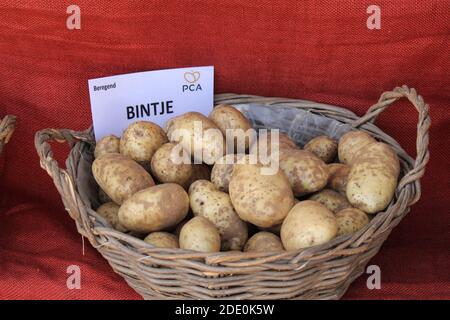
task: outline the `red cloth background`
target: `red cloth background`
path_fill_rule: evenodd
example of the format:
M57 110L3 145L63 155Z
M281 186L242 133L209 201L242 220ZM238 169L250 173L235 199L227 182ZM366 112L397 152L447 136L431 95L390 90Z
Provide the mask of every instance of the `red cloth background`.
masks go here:
M344 298L417 299L450 298L449 229L450 188L449 163L450 111L448 106L450 95L449 63L450 1L363 0L345 1L244 1L240 0L224 1L138 1L76 0L81 9L81 30L67 30L66 23L68 1L37 0L33 1L4 0L0 4L0 114L11 113L19 117L17 130L1 158L0 267L0 299L135 299L139 297L87 242L83 256L81 238L64 208L51 179L40 167L33 141L35 131L46 127L84 129L91 123L87 84L89 78L146 70L187 66L214 65L216 72L216 93L230 92L299 98L345 106L361 116L381 93L403 84L416 88L429 104L433 123L430 133L431 160L424 178L422 198L394 231L372 263L381 267L382 285L381 290L368 290L365 286L367 275L355 280ZM379 118L378 125L398 140L411 155L415 155L416 110L405 102L399 102ZM382 11L381 30L368 30L366 8L371 4L379 5ZM71 264L79 265L82 273L81 290L68 290L66 268ZM66 159L68 147L55 144L58 160Z

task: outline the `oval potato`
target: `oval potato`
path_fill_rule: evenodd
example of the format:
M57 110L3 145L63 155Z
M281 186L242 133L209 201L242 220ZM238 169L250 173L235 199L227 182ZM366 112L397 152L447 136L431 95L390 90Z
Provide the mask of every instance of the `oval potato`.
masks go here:
M306 200L300 202L293 207L283 222L281 229L281 239L285 249L288 250L297 250L323 244L333 239L337 234L338 226L336 218L334 214L322 204L318 202L310 200Z
M110 223L113 228L121 232L126 232L128 231L125 227L120 224L118 217L118 213L120 206L113 202L107 202L98 207L96 211L99 215L103 217Z
M310 200L316 201L324 205L331 211L335 213L339 212L343 209L352 207L346 198L346 197L333 190L328 189L324 189L316 193L309 197L309 201Z
M252 236L246 243L244 248L244 252L273 252L284 251L284 248L281 242L281 240L278 236L274 234L269 232L261 231Z
M153 232L148 235L144 238L144 242L148 243L156 247L161 248L179 248L179 242L177 236L167 232Z
M316 156L308 151L292 149L287 153L283 154L280 158L279 165L288 178L295 196L302 196L306 194L315 192L324 188L328 181L329 173L326 164Z
M151 160L151 171L153 175L159 182L166 183L176 183L186 188L193 172L192 165L189 156L181 147L174 143L166 143L159 148L154 154Z
M128 229L137 232L148 233L156 231L160 231L174 226L183 220L186 216L189 210L189 198L187 193L180 185L172 183L168 183L158 185L139 191L123 203L119 211L119 222Z
M338 145L337 141L327 136L318 136L309 141L304 147L304 149L312 153L318 157L326 163L330 163L335 159L337 152Z
M236 164L233 171L229 185L229 192L232 204L241 219L260 227L269 227L281 223L294 204L294 196L288 179L281 170L277 170L275 174L265 175L262 170L263 166L258 164L243 163L245 164Z
M242 250L248 238L248 233L247 224L239 218L233 207L229 196L227 193L219 191L211 182L204 180L197 180L190 186L189 191L190 205L194 215L204 217L213 223L218 230L222 241L221 247L223 251L234 250Z
M253 137L253 132L249 131L252 127L248 119L237 109L230 105L221 104L215 107L209 115L209 117L219 128L226 139L227 144L232 152L234 150L238 153L244 153L253 142L256 137L255 133ZM242 143L242 146L239 146L238 143Z
M200 216L197 216L188 221L182 228L180 232L179 242L180 248L190 250L204 252L219 252L221 245L221 241L219 232L212 222L207 219Z
M96 144L96 146L94 152L94 157L97 158L103 154L108 153L120 153L120 138L114 135L107 135L100 139Z
M338 153L339 161L345 164L352 165L355 155L360 149L371 143L377 141L367 133L363 131L355 130L357 131L351 131L343 135L339 140L338 149Z
M282 154L289 151L291 149L299 149L295 142L289 137L286 133L278 132L278 140L274 131L270 130L266 132L260 134L258 138L251 146L248 153L258 155L258 157L263 159L273 157L278 157Z
M211 174L211 182L215 185L217 189L224 192L228 192L229 188L229 183L234 166L238 159L242 157L242 154L228 154L217 160L212 169Z
M114 153L105 153L93 161L92 168L93 176L100 187L112 200L118 204L122 204L127 199L140 190L153 186L154 182L149 173L136 162L129 158L120 154Z
M197 112L189 112L170 119L166 124L166 130L169 141L178 143L198 162L203 162L209 165L213 165L216 160L225 154L225 140L221 131L213 121L202 114Z
M338 225L338 229L337 236L353 234L361 229L369 223L369 218L366 213L358 209L354 208L347 208L340 211L336 214L336 217Z
M120 153L131 158L136 161L141 162L149 162L156 151L163 144L168 142L167 136L162 128L153 122L147 121L137 121L128 126L124 132L120 140Z
M356 155L349 174L346 193L349 201L353 206L367 213L373 214L386 208L391 201L394 195L400 170L399 159L393 150L387 145L381 142L374 142L361 149Z

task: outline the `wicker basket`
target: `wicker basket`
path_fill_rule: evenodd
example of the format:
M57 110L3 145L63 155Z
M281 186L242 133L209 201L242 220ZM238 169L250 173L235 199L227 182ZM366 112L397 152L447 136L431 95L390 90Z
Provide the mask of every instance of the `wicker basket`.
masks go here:
M11 115L7 115L2 119L0 119L0 153L1 153L4 147L9 141L15 129L16 119L16 117Z
M168 249L156 248L134 237L114 230L92 209L93 205L88 193L95 192L84 186L83 181L92 180L90 168L94 143L92 130L77 132L70 130L45 129L36 133L35 142L42 166L52 178L70 215L76 222L78 230L108 261L114 270L122 276L130 286L145 298L150 299L334 299L340 298L353 280L362 274L367 263L377 252L392 230L409 211L409 207L420 198L420 181L429 158L428 145L429 140L428 133L430 122L428 107L414 89L404 86L382 94L378 102L361 118L343 108L299 100L231 94L217 94L214 102L231 104L244 103L261 103L276 107L281 104L303 109L313 113L339 121L368 132L378 139L390 145L399 155L402 171L395 197L385 212L378 213L365 228L350 236L341 236L326 244L302 250L277 253L245 253L237 252L201 253L178 249ZM383 132L373 124L377 116L391 104L402 97L407 98L419 112L417 131L417 156L415 160L408 156L395 140ZM72 148L66 163L67 169L61 169L53 158L50 144L51 140L70 143Z

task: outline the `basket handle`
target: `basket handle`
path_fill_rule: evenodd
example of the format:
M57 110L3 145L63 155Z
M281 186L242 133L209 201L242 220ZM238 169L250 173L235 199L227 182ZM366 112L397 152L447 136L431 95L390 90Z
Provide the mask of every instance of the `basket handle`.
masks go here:
M16 119L16 117L12 115L7 115L2 119L0 119L0 153L2 150L4 145L8 143L15 129Z
M419 113L419 117L417 127L417 133L416 148L417 152L414 166L400 181L397 188L401 188L410 183L419 180L424 174L426 165L429 160L429 152L428 148L429 142L429 129L431 124L431 120L429 114L429 106L424 101L422 96L418 95L414 88L409 88L405 86L394 88L394 90L385 92L381 95L377 103L371 106L363 117L360 118L353 123L352 127L358 127L368 122L374 123L379 114L381 113L390 105L401 98L407 98ZM420 198L420 193L419 191L411 204L415 203Z
M58 162L53 157L53 153L49 141L56 141L60 143L67 142L71 146L77 141L84 141L89 143L93 143L93 137L86 131L79 132L66 129L43 129L35 133L35 147L40 158L40 165L53 179L56 187L61 195L66 209L74 220L78 221L80 214L77 206L75 202L68 199L76 201L74 195L76 194L75 185L67 171L64 169L60 168Z

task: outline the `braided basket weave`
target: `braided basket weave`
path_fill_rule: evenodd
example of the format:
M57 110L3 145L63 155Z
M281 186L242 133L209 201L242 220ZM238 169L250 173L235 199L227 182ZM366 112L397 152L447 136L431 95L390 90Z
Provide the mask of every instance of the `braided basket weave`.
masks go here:
M71 217L75 220L78 230L108 261L112 268L124 278L130 286L146 299L338 299L343 295L352 281L362 274L367 263L378 251L392 230L409 211L409 207L420 199L420 181L429 158L428 146L430 121L428 107L414 89L404 86L382 94L378 102L370 108L364 116L359 118L353 113L343 108L299 100L231 94L220 94L215 96L215 104L259 103L276 107L280 104L302 109L321 116L330 118L368 132L379 140L389 144L398 155L401 163L401 175L394 199L386 210L377 214L365 228L350 236L341 236L326 244L302 250L273 253L248 253L236 252L202 253L178 249L156 248L135 237L116 231L94 211L89 195L91 191L84 187L82 181L93 180L90 167L93 157L94 138L91 130L79 132L68 130L45 129L36 133L35 142L42 166L52 178ZM395 101L403 97L408 99L418 111L419 117L417 128L417 155L415 160L408 156L396 141L373 124L377 116ZM60 142L67 141L72 147L66 163L67 169L61 169L53 158L50 143L51 139Z
M4 147L9 141L15 129L16 117L11 115L7 115L2 119L0 119L0 153L1 153Z

